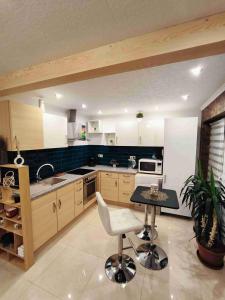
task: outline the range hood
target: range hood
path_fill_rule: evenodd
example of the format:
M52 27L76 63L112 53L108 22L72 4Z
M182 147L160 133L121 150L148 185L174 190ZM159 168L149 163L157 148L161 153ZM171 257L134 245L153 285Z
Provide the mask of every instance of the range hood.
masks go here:
M76 122L76 111L77 113L76 109L70 109L72 110L68 110L68 120L67 129L68 141L73 141L77 139L78 137Z

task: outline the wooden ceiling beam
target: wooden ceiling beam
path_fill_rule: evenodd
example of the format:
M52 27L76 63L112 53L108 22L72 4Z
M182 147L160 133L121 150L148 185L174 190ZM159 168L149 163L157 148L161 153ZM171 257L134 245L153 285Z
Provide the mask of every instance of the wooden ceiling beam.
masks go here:
M0 96L10 95L11 94L73 82L122 72L171 63L213 55L225 53L225 11L223 13L181 24L143 35L127 39L107 45L48 62L35 65L10 73L0 76Z

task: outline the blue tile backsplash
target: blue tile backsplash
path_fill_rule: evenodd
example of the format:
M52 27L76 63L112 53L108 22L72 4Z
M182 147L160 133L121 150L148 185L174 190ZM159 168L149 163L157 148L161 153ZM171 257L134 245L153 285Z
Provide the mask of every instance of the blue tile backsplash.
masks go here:
M89 157L93 156L96 157L98 164L106 165L110 165L111 159L116 159L121 167L128 167L128 159L130 155L136 156L137 163L140 158L151 158L155 156L157 158L162 159L163 153L163 147L146 147L124 146L109 146L87 145L82 146L77 146L62 148L47 149L41 150L21 151L21 155L24 157L26 165L29 165L30 177L30 181L32 182L36 180L35 175L37 170L42 164L47 163L51 163L55 168L55 172L57 173L66 171L86 165L88 162ZM50 168L44 168L41 173L42 178L51 176L52 174ZM17 153L13 151L8 151L8 157L9 163L13 163L13 161ZM98 154L103 154L103 158L97 158Z

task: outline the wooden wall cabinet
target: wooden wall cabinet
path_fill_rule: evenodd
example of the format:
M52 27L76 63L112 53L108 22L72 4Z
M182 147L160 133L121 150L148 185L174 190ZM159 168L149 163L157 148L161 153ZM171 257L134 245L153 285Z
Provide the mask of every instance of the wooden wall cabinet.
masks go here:
M20 150L26 150L43 149L43 118L41 109L37 107L16 102L12 101L2 101L0 104L0 136L4 138L7 144L7 148L10 152L16 150L16 138L19 144Z
M33 234L33 241L34 251L37 249L46 242L57 233L58 230L57 225L57 196L55 191L50 193L49 193L33 201L32 202L32 212Z

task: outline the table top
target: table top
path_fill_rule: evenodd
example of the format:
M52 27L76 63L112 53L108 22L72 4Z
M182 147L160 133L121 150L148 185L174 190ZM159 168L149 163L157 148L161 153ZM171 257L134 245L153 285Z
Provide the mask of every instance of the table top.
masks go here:
M131 197L130 201L133 202L138 203L151 205L169 208L174 209L179 209L179 205L176 191L174 190L166 189L162 189L162 192L165 193L168 198L165 200L156 200L153 195L152 199L147 199L145 198L140 194L144 191L149 190L149 187L143 186L138 186L135 190Z

